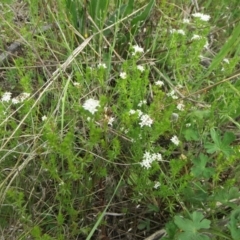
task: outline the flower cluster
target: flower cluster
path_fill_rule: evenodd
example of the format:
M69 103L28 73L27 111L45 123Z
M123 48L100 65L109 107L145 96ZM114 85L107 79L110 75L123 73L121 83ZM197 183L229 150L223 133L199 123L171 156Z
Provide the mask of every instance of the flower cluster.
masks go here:
M158 189L161 185L160 182L155 182L154 189Z
M141 107L142 105L147 104L147 101L145 100L143 100L139 102L138 107Z
M98 66L98 68L101 68L106 69L107 67L105 63L99 63Z
M78 88L82 85L78 82L73 82L73 85Z
M10 92L5 92L2 97L1 100L3 102L9 102L11 100L13 104L16 104L21 103L25 100L30 96L30 93L26 93L24 92L18 95L18 96L11 99L12 93Z
M144 53L144 49L138 46L139 45L134 45L133 47L132 45L133 51L132 55L134 56L138 53Z
M173 89L171 92L167 93L167 96L172 97L174 99L178 99L178 96L175 95L175 91Z
M191 22L190 21L188 18L184 18L183 21L183 23L187 24Z
M192 15L192 16L198 18L203 21L209 21L211 17L208 15L200 13L195 13L193 14Z
M120 78L125 79L126 79L127 75L126 72L122 72L119 74Z
M153 121L148 114L143 114L143 112L142 111L138 109L139 110L135 110L131 109L129 112L130 115L132 115L136 113L137 111L138 115L138 116L140 120L139 124L141 127L146 126L152 127L151 126L153 123Z
M180 142L177 136L176 135L172 137L171 140L176 146L178 146Z
M164 84L164 82L159 80L155 82L155 85L162 87Z
M97 109L100 105L100 104L99 100L96 100L91 98L87 100L86 100L84 104L83 103L83 108L88 111L92 114L94 114L97 110Z
M190 39L193 40L198 40L202 38L200 35L194 34L192 38Z
M2 97L1 100L3 102L8 102L12 99L11 98L12 93L10 92L5 92Z
M145 70L143 66L139 65L137 65L137 69L141 72L143 72Z
M144 114L140 116L140 123L139 123L141 127L146 126L152 127L150 126L153 124L153 120L151 119L149 115L145 114Z
M178 110L183 111L185 106L183 103L184 102L180 102L179 104L178 102L177 108Z
M112 127L113 123L115 120L115 118L113 117L109 117L108 120L108 125Z
M47 116L45 115L44 116L43 115L41 119L43 120L41 121L46 121L47 120Z
M162 161L162 155L159 153L155 153L151 154L150 152L146 151L143 156L143 159L141 163L140 161L140 165L145 168L148 169L150 168L152 163L155 161Z
M179 35L185 35L185 34L184 30L180 29L172 29L171 28L170 33L174 34L173 33L181 34Z

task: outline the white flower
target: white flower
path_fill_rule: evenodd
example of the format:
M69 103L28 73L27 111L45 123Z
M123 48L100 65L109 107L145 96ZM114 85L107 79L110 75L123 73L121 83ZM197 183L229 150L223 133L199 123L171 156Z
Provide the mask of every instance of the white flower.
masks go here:
M130 116L131 115L132 115L136 113L136 111L132 109L129 111Z
M141 127L146 126L152 127L151 126L153 122L153 120L148 116L150 115L144 114L140 116L140 118L141 122L139 123Z
M205 49L208 49L209 47L209 43L206 39L206 42L204 46Z
M125 129L124 127L121 127L120 130L121 131L125 134L127 134L129 131L129 129Z
M195 13L191 15L194 17L199 18L203 21L209 21L211 17L208 15L200 13Z
M147 168L147 169L151 167L151 163L153 162L152 156L151 156L150 152L145 152L143 156L143 159L141 163L140 161L140 165L143 167Z
M62 181L58 184L59 186L64 185L64 182Z
M81 86L80 85L80 83L78 82L73 82L73 85L77 87Z
M149 169L151 166L152 162L156 160L159 161L159 158L161 162L162 159L161 154L158 153L158 154L153 153L152 155L150 152L146 151L143 156L143 159L141 163L140 161L140 165L145 168Z
M147 103L147 101L145 100L143 100L139 102L138 107L141 107L142 105Z
M151 164L152 162L147 159L143 159L141 163L140 161L140 164L141 166L147 168L145 169L149 169L151 166Z
M187 123L186 126L186 127L190 127L191 125L191 123Z
M20 102L17 98L13 98L12 101L13 104L18 104Z
M161 185L160 182L155 182L154 189L158 189L160 186Z
M83 108L88 111L92 113L93 114L97 111L97 107L101 106L100 105L99 101L91 98L87 100L86 100L84 104L83 103Z
M152 155L155 160L158 161L162 161L162 155L159 153L153 153L153 155Z
M105 63L99 63L98 66L98 68L102 68L106 69L107 67Z
M186 18L184 18L183 21L183 23L187 23L186 24L190 23L190 20Z
M180 29L176 30L177 29L172 29L171 28L170 33L174 34L173 33L181 34L179 35L185 35L185 34L184 30Z
M178 146L180 142L177 136L176 135L172 137L171 140L176 146Z
M167 93L167 96L172 96L176 93L175 92L173 89L171 92Z
M156 85L162 87L164 84L165 83L159 80L156 82L155 83Z
M27 99L30 95L30 93L26 93L24 92L22 93L16 97L14 98L12 98L12 102L13 104L17 104L22 102Z
M178 29L177 32L178 34L185 35L185 34L184 30L180 29Z
M192 40L197 40L201 39L201 36L196 34L195 33L191 39Z
M108 125L111 126L112 126L113 123L115 119L114 117L110 117L108 120Z
M132 54L133 56L137 54L138 53L144 53L144 49L138 46L139 45L136 45L132 46L134 50L134 52Z
M137 69L142 72L144 71L144 67L140 65L137 65Z
M144 114L143 113L141 110L137 109L136 112L137 112L139 117L140 117Z
M181 101L179 104L178 102L177 108L178 110L183 111L185 106Z
M21 103L22 102L27 99L30 95L30 93L26 93L24 92L22 93L17 97L20 99Z
M173 100L174 99L178 99L178 96L174 95L172 95Z
M45 116L42 116L42 121L43 121L47 120L47 116L43 115Z
M228 59L226 58L224 58L223 61L224 62L228 64L230 64Z
M175 95L175 91L173 89L171 92L167 93L167 96L169 96L173 98L173 99L177 99L179 98Z
M120 74L120 78L125 79L126 79L127 75L126 72L121 72Z
M3 102L8 102L12 99L11 98L12 93L10 92L5 92L2 97L1 100Z

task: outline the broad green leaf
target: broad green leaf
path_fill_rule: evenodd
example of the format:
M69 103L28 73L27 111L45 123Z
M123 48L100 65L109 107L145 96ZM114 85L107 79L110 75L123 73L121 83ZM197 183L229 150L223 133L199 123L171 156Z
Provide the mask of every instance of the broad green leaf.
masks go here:
M214 128L213 127L210 131L210 135L211 135L213 142L214 140L215 146L216 144L219 148L220 147L221 141L220 137L217 132L216 132Z
M232 187L231 189L230 187L229 194L229 199L231 200L232 199L239 198L240 196L239 189L236 187Z
M208 118L211 113L211 111L209 110L196 110L194 111L190 114L193 118L201 119L200 120L207 118Z
M189 128L187 129L183 132L184 136L187 141L192 141L190 140L198 141L199 139L199 135L198 133L195 129Z
M194 233L184 232L185 233L180 233L177 239L180 240L209 240L211 239L207 236L199 233L195 233L194 235Z
M208 142L205 144L205 148L206 148L208 153L223 152L226 156L230 156L233 152L232 148L229 145L231 142L235 140L235 137L233 133L228 133L227 131L224 135L223 139L221 139L220 134L212 128L210 131L211 137L213 141L213 143Z
M220 151L220 148L214 143L213 143L208 142L204 145L207 150L207 153L211 153L210 154Z
M214 194L213 199L218 202L220 202L226 205L234 205L230 202L232 199L239 198L240 196L239 189L237 187L233 187L229 189L220 189Z
M211 177L214 173L214 169L206 166L210 159L208 157L201 153L199 157L193 160L194 165L191 170L192 170L192 174L196 177L202 177L207 179Z
M192 185L187 186L183 191L185 201L189 202L190 203L195 205L193 206L201 206L203 201L204 203L207 200L208 196L208 194L204 188L204 186L199 182L194 182L194 184Z
M240 210L239 208L233 211L232 212L230 218L230 222L228 226L229 230L230 228L231 235L233 239L234 240L239 240L240 238L240 229L238 227L240 223Z
M179 216L175 216L174 219L175 224L183 231L185 232L181 234L186 237L185 240L189 239L197 239L198 236L199 238L199 232L197 232L201 229L209 229L210 227L210 221L206 219L204 219L204 215L202 213L194 211L191 215L190 214L191 219L186 219ZM182 237L181 239L183 239ZM194 237L196 238L193 238Z
M182 230L186 232L193 232L195 229L193 225L193 222L191 220L187 219L184 218L179 216L175 216L174 219L175 224Z
M226 132L223 137L222 143L225 145L228 145L232 143L236 138L236 136L231 132Z
M202 213L198 212L197 213L196 211L192 213L192 219L197 230L198 229L208 229L210 226L210 221L205 219L203 221L204 215Z

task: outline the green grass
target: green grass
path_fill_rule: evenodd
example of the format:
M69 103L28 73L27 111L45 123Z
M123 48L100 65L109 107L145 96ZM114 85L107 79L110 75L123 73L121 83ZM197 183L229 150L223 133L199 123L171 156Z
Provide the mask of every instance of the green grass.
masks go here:
M208 22L192 15L196 10L190 1L106 1L54 1L37 3L30 0L19 5L14 1L6 1L0 7L1 30L0 81L0 224L1 236L10 239L144 239L159 230L166 235L160 240L223 239L240 240L239 221L239 190L240 114L239 99L240 93L239 70L239 10L238 1L195 1L202 12L212 17ZM22 45L8 54L12 56L7 58L6 49L17 40Z

